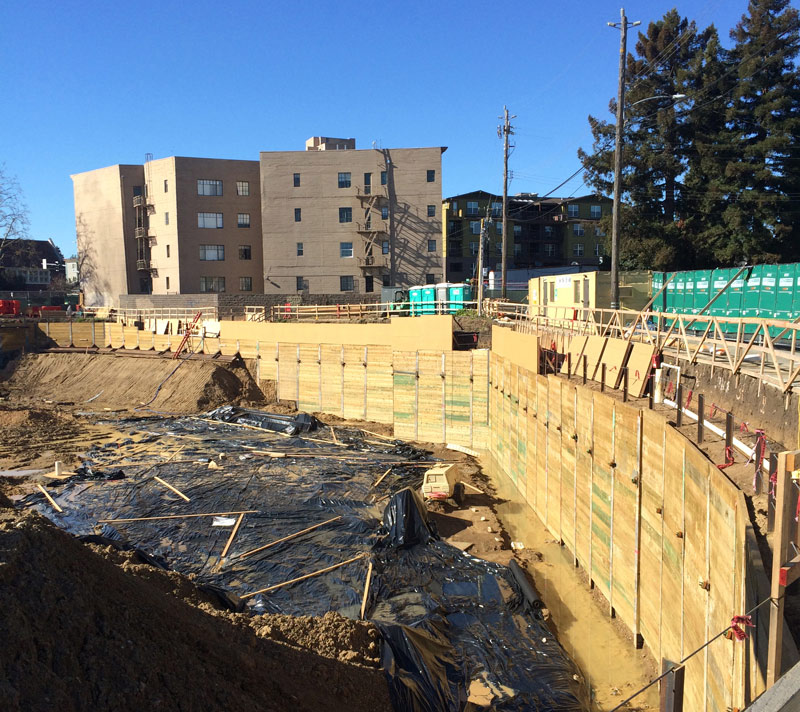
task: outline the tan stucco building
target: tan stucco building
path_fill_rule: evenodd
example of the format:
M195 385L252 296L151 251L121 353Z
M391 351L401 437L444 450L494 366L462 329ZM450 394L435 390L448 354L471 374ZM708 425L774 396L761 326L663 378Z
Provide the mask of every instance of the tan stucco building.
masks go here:
M443 281L441 233L441 169L443 148L377 149L356 150L354 139L314 137L306 142L306 151L264 152L260 154L265 293L306 292L310 294L379 293L381 286L409 286Z
M320 294L348 296L380 294L381 285L406 286L442 281L441 170L443 148L383 149L356 150L354 139L313 137L306 142L306 151L262 152L259 161L173 157L148 161L143 165L117 165L73 175L79 259L82 285L87 305L118 305L119 295L134 294Z
M83 287L87 304L116 305L120 294L263 293L263 285L259 183L259 166L257 161L172 157L149 161L144 166L120 165L73 175L78 246Z

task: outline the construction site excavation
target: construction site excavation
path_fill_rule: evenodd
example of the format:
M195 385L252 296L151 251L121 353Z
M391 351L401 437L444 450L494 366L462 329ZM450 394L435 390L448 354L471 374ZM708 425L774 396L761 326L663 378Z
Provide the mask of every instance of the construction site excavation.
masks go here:
M796 539L795 451L785 435L797 421L798 401L789 391L760 409L747 376L709 376L698 358L687 363L678 344L647 342L642 327L619 316L577 326L561 318L505 316L500 306L492 319L475 320L477 348L459 349L452 315L397 317L379 323L228 321L209 315L53 322L21 320L0 325L0 588L0 697L8 710L326 710L610 712L614 710L742 710L799 658L791 630L800 619L800 605L786 575L778 621L770 582L771 548Z

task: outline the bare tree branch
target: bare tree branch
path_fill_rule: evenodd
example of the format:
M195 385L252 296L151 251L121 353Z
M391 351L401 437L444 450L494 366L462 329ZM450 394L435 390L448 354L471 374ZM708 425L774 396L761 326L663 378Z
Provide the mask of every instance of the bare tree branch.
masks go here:
M3 163L0 167L0 260L2 259L3 251L11 240L27 237L29 224L27 204L25 204L23 194L16 177L9 175Z

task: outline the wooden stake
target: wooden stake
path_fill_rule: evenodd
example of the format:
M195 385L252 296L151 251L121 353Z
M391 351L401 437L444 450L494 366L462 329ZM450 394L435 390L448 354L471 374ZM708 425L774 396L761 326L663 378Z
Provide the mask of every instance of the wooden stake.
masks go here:
M390 468L386 470L372 486L372 488L374 488L378 486L383 480L391 471L391 466Z
M382 439L390 441L394 441L395 439L394 437L386 436L361 428L362 432L379 438Z
M330 428L334 444L336 444L338 445L339 443L336 437L335 430L333 426L330 426Z
M481 494L486 494L486 493L477 487L472 485L469 483L462 481L460 482L466 487L473 490L474 491Z
M38 488L44 495L52 507L59 513L63 512L63 509L57 504L53 498L42 485L37 483Z
M343 517L340 515L330 519L294 533L247 552L241 554L234 558L242 559L272 547L280 543L284 542L311 531L320 527L338 520Z
M189 502L191 499L167 482L159 477L153 475L152 479L158 482L172 491L186 501Z
M233 529L221 554L221 558L225 558L244 518L245 514L241 513L238 518L236 523Z
M98 519L98 523L129 522L161 520L185 518L205 517L210 516L226 516L253 513L257 513L261 510L244 510L244 511L184 514L166 515L146 517L134 518Z
M360 619L364 620L365 616L367 599L370 587L373 567L372 561L369 561L368 569L366 578L364 591L362 599L362 603L360 613Z
M367 553L362 553L357 556L347 560L305 575L253 592L241 595L240 598L243 599L274 590L320 575L367 557Z

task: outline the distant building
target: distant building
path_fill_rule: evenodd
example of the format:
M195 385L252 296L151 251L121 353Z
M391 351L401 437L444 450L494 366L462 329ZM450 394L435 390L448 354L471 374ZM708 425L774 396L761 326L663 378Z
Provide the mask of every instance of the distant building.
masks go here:
M64 261L65 269L65 278L68 285L74 285L78 283L79 279L78 261L77 258L68 258Z
M444 275L441 239L441 156L445 148L372 149L355 150L355 139L315 137L306 142L306 151L261 152L260 164L265 293L349 294L380 294L380 286L409 286L442 281Z
M443 280L441 249L441 148L355 150L355 139L313 137L306 142L306 151L263 152L259 161L173 157L149 161L142 165L117 165L72 175L82 288L88 305L118 305L119 295L224 293L233 294L322 294L333 295L380 294L380 285L406 286Z
M0 251L0 289L38 291L50 289L54 276L63 275L64 271L63 257L58 247L50 240L12 239L4 242Z
M508 197L507 269L529 269L576 264L581 265L599 265L603 256L603 233L599 226L600 217L610 214L611 199L592 195L574 198L540 198L535 194L522 194ZM483 191L475 191L443 199L444 256L448 281L458 281L474 277L476 272L482 218L487 221L487 242L485 246L484 265L487 271L501 269L502 245L502 197Z
M171 157L148 162L144 165L118 165L73 175L78 249L86 304L116 305L120 294L163 294L221 292L250 294L263 292L258 161Z

